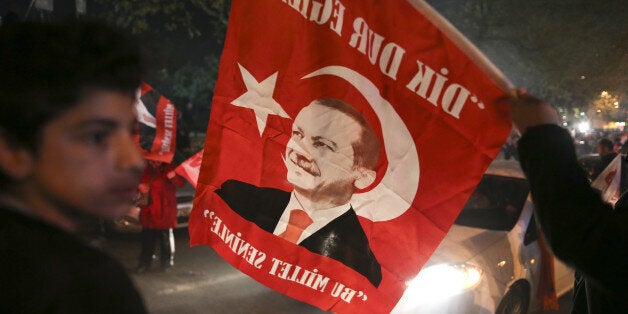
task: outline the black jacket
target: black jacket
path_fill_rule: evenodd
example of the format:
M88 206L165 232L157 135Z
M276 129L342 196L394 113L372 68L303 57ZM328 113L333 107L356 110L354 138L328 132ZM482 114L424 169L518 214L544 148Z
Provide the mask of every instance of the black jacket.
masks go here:
M146 313L143 301L122 266L116 261L103 252L85 245L75 237L63 231L14 211L0 207L0 313Z
M624 313L628 308L628 197L624 194L617 203L615 209L601 200L598 192L591 188L585 172L578 164L572 138L567 131L557 125L542 125L529 129L519 141L520 163L529 181L537 218L545 236L556 256L573 267L584 276L584 284L575 288L574 294L578 299L574 300L575 305L586 304L586 310L590 313ZM580 313L583 309L574 308L574 312Z
M353 209L351 209L302 241L299 245L304 247L312 252L332 258L341 262L364 276L376 287L380 284L382 277L380 265L371 250L366 236ZM285 191L271 188L260 188L246 183L233 180L229 180L223 183L220 189L215 192L237 213L245 219L254 223L267 232L273 233L276 226L282 214L290 199L290 193Z

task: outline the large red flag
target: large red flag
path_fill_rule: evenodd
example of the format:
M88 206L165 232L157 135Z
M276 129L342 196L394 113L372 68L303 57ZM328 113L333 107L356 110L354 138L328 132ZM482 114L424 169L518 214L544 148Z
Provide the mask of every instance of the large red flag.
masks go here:
M217 82L194 207L189 226L192 245L210 245L229 263L267 286L292 297L333 312L389 312L401 297L407 282L415 276L439 244L510 131L505 104L496 105L496 99L505 95L505 87L486 74L489 67L468 56L469 44L456 38L449 26L422 2L401 0L325 1L234 0Z
M155 90L148 84L142 82L136 106L138 117L138 130L136 140L140 147L146 159L170 163L173 159L176 147L176 137L177 119L178 111L172 102Z

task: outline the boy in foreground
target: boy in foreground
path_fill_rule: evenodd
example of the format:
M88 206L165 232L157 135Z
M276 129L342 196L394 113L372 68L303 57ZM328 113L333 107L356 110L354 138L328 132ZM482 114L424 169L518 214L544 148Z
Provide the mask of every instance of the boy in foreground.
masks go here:
M144 313L145 309L141 298L122 266L106 254L84 244L75 236L87 217L111 218L123 214L132 204L145 162L133 141L132 134L136 117L134 111L135 94L141 79L140 53L134 43L123 35L99 24L84 22L69 22L62 24L20 23L0 27L0 256L0 313Z

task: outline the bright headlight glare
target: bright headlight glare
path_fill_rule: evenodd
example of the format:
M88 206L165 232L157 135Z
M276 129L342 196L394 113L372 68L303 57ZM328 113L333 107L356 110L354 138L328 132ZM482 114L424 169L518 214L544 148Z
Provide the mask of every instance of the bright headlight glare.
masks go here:
M474 266L466 264L458 265L442 264L438 264L424 269L414 279L409 282L406 293L410 293L415 296L422 298L429 302L446 298L458 294L474 287L480 283L482 276L482 271L478 268Z
M588 132L590 130L590 126L589 122L584 121L578 124L578 130L583 133Z

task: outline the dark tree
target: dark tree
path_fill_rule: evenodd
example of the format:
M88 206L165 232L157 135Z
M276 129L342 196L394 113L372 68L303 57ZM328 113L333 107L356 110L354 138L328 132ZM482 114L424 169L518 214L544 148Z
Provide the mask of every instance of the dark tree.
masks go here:
M604 90L620 95L621 99L626 99L626 88L628 81L628 11L623 0L588 1L583 0L431 0L427 1L447 18L498 66L515 85L524 86L532 92L557 105L567 107L586 107Z

